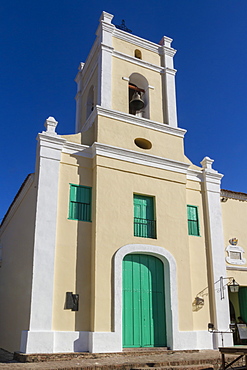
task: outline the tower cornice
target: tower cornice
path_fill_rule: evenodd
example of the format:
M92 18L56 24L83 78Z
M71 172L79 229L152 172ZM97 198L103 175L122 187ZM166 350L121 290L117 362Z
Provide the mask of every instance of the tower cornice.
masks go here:
M115 28L113 32L113 37L115 37L122 40L137 46L159 54L161 54L161 50L167 54L169 53L171 56L175 56L176 50L170 47L166 46L160 46L162 45L147 40L140 37L121 30ZM173 40L169 38L164 36L165 39L169 40L169 44Z
M114 119L128 123L140 126L154 130L163 132L183 138L187 131L185 129L177 128L168 125L163 123L161 123L126 113L121 112L110 109L107 109L100 106L96 106L94 110L89 117L82 128L82 132L86 131L91 127L95 120L97 115L106 117Z

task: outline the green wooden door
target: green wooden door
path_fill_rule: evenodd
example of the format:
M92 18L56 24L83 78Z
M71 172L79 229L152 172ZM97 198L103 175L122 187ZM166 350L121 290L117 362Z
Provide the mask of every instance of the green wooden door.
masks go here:
M239 301L240 315L244 321L245 322L247 322L247 287L240 287L239 289L238 298L239 296Z
M123 261L123 347L159 347L166 346L165 302L164 289L164 274L163 263L157 258L149 255L131 254L125 257Z

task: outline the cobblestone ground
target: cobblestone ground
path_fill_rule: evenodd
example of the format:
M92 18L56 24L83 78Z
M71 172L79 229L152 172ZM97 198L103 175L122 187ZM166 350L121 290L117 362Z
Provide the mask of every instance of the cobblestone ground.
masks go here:
M219 369L220 365L220 355L218 351L209 350L195 351L190 352L182 351L167 351L167 353L151 354L136 354L130 352L123 354L100 354L102 355L93 354L94 358L74 358L69 360L65 360L29 363L20 363L13 360L13 354L0 349L0 369L16 370L23 369L66 370L90 369L93 370L124 369L129 370L133 368L144 367L150 368L160 366L166 363L172 365L185 364L184 370L191 367L185 366L189 363L202 363L215 364L215 369Z

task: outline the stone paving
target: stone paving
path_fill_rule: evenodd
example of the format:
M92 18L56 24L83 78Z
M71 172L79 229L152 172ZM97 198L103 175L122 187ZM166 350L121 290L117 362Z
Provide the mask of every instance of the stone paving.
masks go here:
M219 369L221 361L220 362L221 357L219 352L215 350L187 351L165 351L161 353L147 353L149 352L137 353L128 352L109 354L93 354L85 356L78 354L78 357L66 360L57 360L41 362L26 363L21 363L13 360L13 354L0 349L0 369L17 370L31 369L38 370L42 369L47 370L77 370L81 369L88 370L111 370L115 369L122 370L127 370L148 368L159 369L209 369L210 367L205 365L208 364L214 365L214 369Z

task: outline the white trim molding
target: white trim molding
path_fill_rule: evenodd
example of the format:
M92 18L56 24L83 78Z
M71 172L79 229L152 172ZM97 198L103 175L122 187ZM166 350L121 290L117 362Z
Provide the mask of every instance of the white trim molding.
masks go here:
M170 46L172 41L173 41L171 38L164 36L161 41L162 44L164 39L165 41L165 47L161 46L161 44L159 44L146 40L142 38L119 29L115 28L113 33L113 37L115 37L126 42L130 43L134 45L158 54L163 53L163 49L164 47L166 53L172 56L174 56L176 52L177 51Z
M66 140L55 133L55 128L50 127L51 122L56 126L57 122L51 117L45 123L47 131L38 135L38 146L36 164L37 186L37 196L34 237L32 290L31 294L30 313L30 330L46 330L50 331L52 327L53 291L55 250L56 240L57 208L58 196L58 184L60 160L63 146Z
M205 232L207 236L206 247L207 258L209 262L209 268L208 268L211 284L209 287L209 298L211 306L212 317L213 323L218 330L224 332L229 325L230 319L228 293L228 291L225 291L225 296L223 300L219 290L221 278L226 276L225 252L222 246L224 243L222 213L220 199L220 186L222 175L212 168L213 160L206 156L201 162L203 169L203 195L205 207L206 228ZM225 346L232 345L232 336L223 334L224 338ZM219 338L215 338L215 347L217 348L220 342L217 342Z
M164 73L165 69L164 67L158 66L140 59L134 57L123 53L118 51L114 50L112 55L117 58L134 64L160 73Z
M83 352L88 352L90 343L90 332L84 331L51 331L22 331L21 339L20 352L29 354L36 353L60 353Z
M187 130L176 127L173 127L167 124L162 123L141 117L130 114L117 111L111 109L107 109L97 105L85 123L82 128L83 133L91 127L95 120L97 115L118 120L123 122L132 124L162 132L176 136L184 138L184 136Z
M227 270L240 271L247 271L247 267L239 266L228 266L227 264L226 268Z
M88 146L74 143L66 142L63 147L63 153L78 156L82 156L88 158L93 158L97 155L142 165L161 169L175 172L180 173L186 175L188 170L189 164L153 155L139 152L127 149L116 147L110 145L94 142L92 146Z
M202 170L197 170L188 168L187 175L187 180L190 180L198 182L202 182L203 180Z
M98 155L116 159L125 161L137 164L141 164L141 165L153 167L165 170L186 174L189 166L187 163L177 161L165 158L144 153L140 153L135 151L129 150L95 142L92 146L93 156Z

